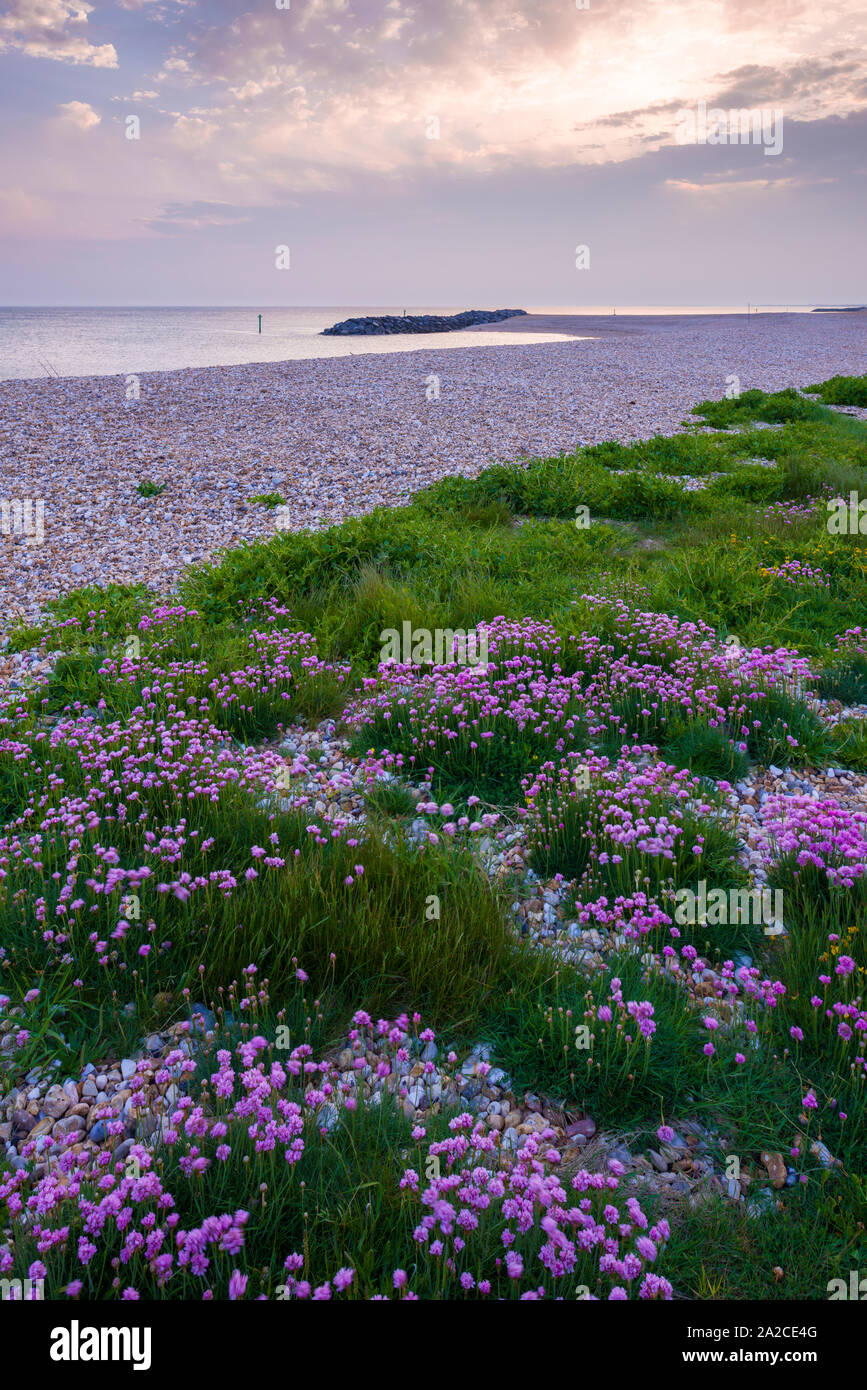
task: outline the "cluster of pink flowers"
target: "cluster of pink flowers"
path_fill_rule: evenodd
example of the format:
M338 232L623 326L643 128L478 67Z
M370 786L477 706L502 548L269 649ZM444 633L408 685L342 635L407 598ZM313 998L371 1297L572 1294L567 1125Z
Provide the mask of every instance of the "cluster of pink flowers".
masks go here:
M29 768L27 804L0 834L0 882L19 920L2 945L10 951L16 937L43 958L45 970L87 977L94 965L123 972L142 971L147 960L172 950L171 940L160 933L153 894L186 902L196 894L222 899L264 874L278 872L301 853L300 840L271 830L261 845L250 845L249 864L241 874L214 859L213 838L198 827L227 796L238 791L266 808L275 806L284 760L276 751L240 747L205 716L171 706L161 711L151 703L135 707L126 718L107 720L102 712L70 711L46 731L35 720L20 719L18 736L0 739L0 750ZM349 835L347 818L334 814L313 817L298 836L322 848L337 838L352 850L361 842ZM310 797L284 795L283 806L304 811Z
M505 747L520 734L529 756L562 754L587 735L650 740L674 722L704 721L740 741L761 723L762 703L773 685L793 686L810 675L808 662L787 648L740 650L735 664L732 652L707 625L683 622L668 615L639 611L623 601L583 594L580 603L594 611L609 639L587 632L561 640L550 623L529 619L518 622L497 618L484 625L490 658L486 667L463 668L381 664L377 676L365 679L363 697L348 707L347 717L370 731L378 746L405 755L413 768L437 761L484 766L486 740Z
M550 624L528 620L519 624L497 619L487 625L488 663L486 667L427 667L389 663L380 664L378 676L364 679L362 700L348 706L347 717L372 730L393 751L406 752L411 767L426 768L433 754L446 757L458 753L482 765L488 743L525 735L533 745L564 748L577 732L576 718L581 700L579 678L563 675L556 664L547 670L559 642Z
M573 1283L583 1285L585 1298L599 1298L592 1290L603 1288L608 1299L669 1299L673 1290L669 1282L649 1269L661 1252L671 1232L664 1218L651 1227L637 1199L630 1196L623 1209L613 1201L623 1167L612 1159L607 1173L579 1170L568 1184L582 1197L571 1204L563 1179L552 1170L562 1157L552 1145L556 1134L550 1128L530 1136L513 1161L503 1166L494 1163L494 1140L474 1129L471 1115L461 1115L450 1121L451 1138L430 1144L429 1151L446 1169L423 1188L415 1170L407 1169L401 1184L417 1194L424 1213L412 1235L424 1259L436 1266L440 1287L452 1282L466 1294L475 1292L484 1297L510 1283L518 1290L525 1275L532 1286L539 1264L546 1270L557 1297L558 1281L568 1281L565 1291L574 1295ZM499 1254L495 1247L482 1263L477 1250L486 1225L499 1230ZM542 1284L517 1295L524 1301L547 1296Z
M763 833L766 846L775 858L791 857L798 868L813 866L833 884L848 887L867 874L867 813L853 810L834 799L820 799L802 795L770 797L764 807Z
M71 1298L107 1277L120 1297L148 1297L182 1285L185 1296L245 1298L252 1278L258 1296L324 1300L334 1297L549 1297L668 1298L672 1287L653 1268L670 1234L665 1220L651 1227L636 1198L618 1195L619 1168L575 1174L568 1192L551 1130L536 1131L512 1156L468 1113L450 1120L448 1138L432 1141L416 1126L417 1167L406 1167L398 1194L413 1233L404 1261L372 1295L350 1264L314 1271L307 1256L291 1252L276 1277L239 1268L260 1214L209 1199L235 1165L245 1164L249 1190L294 1183L310 1142L329 1143L364 1099L364 1080L375 1077L379 1099L405 1099L418 1038L418 1015L376 1021L359 1011L353 1021L349 1072L303 1043L284 1050L250 1026L236 1048L220 1047L205 1087L190 1081L196 1065L180 1047L167 1057L157 1081L183 1083L161 1114L159 1152L202 1214L182 1223L180 1195L143 1144L132 1149L135 1176L107 1150L95 1158L45 1134L22 1150L40 1169L17 1168L0 1176L0 1203L13 1230L26 1224L39 1252L29 1277L52 1280L74 1251L77 1275L64 1286ZM669 882L702 862L708 820L722 813L702 780L661 760L655 740L672 727L702 720L740 745L761 722L763 703L773 688L798 689L810 674L807 662L787 648L732 650L707 625L640 610L619 599L582 595L599 631L561 638L549 622L498 618L485 625L486 667L383 664L346 713L385 750L363 762L362 776L410 772L426 787L416 807L430 842L497 831L502 819L470 795L466 815L431 794L434 766L456 765L471 776L509 754L524 779L525 805L518 810L534 849L548 854L566 840L587 850L575 883L577 920L642 944L645 981L656 970L702 1000L699 1046L711 1067L745 1068L751 1049L779 1045L784 983L728 960L712 971L691 944L680 946L669 903ZM53 723L35 716L20 696L0 710L0 755L27 786L17 814L0 832L0 883L10 928L0 958L6 964L41 961L49 988L33 988L15 1005L12 1047L19 1058L43 1024L58 980L78 991L112 973L136 988L173 945L158 926L159 905L220 901L284 871L306 846L357 849L346 819L321 805L316 790L288 794L281 755L238 746L220 722L241 731L292 702L308 683L347 684L350 667L320 660L312 636L280 625L288 613L272 602L249 629L244 663L215 675L194 636L199 615L179 605L161 604L138 624L144 647L104 661L100 678L115 684L124 718L75 705ZM867 872L867 816L830 799L771 797L761 811L767 859L823 876L834 889L856 889ZM807 1033L844 1080L867 1078L867 1014L857 989L859 967L832 936L832 962L789 1029L785 1046L799 1050ZM583 1016L603 1052L633 1078L647 1062L659 1021L648 997L627 998L616 976L601 1002L589 1003ZM214 862L213 808L241 794L270 815L280 790L282 805L304 814L291 845L269 828L239 867ZM764 573L827 587L828 576L797 561ZM857 626L838 638L838 655L867 654L866 635ZM325 773L298 755L289 774L322 789ZM246 1018L268 1001L249 966ZM631 739L613 759L587 749L588 740ZM365 875L353 852L343 884L349 888ZM0 1275L15 1268L14 1250L0 1244ZM132 1077L131 1106L146 1105L142 1079ZM119 1141L124 1126L107 1110L106 1132ZM106 614L93 611L87 631L98 632ZM418 1085L430 1086L434 1065L426 1062ZM802 1103L807 1111L819 1105L811 1087ZM353 785L346 769L331 786Z
M788 560L776 566L762 568L760 572L767 577L779 579L793 585L810 585L823 588L830 588L831 580L827 573L800 560Z
M177 1212L177 1201L150 1149L135 1144L125 1162L114 1163L109 1150L92 1157L72 1150L73 1137L43 1146L44 1177L22 1166L0 1178L0 1207L14 1227L25 1217L51 1297L79 1295L86 1286L106 1280L126 1298L153 1297L174 1283L182 1284L185 1296L243 1298L250 1278L238 1267L272 1188L288 1185L311 1137L327 1142L344 1111L356 1108L354 1075L371 1065L401 1093L414 1039L432 1041L430 1029L418 1034L419 1015L375 1022L360 1011L349 1039L356 1061L348 1081L328 1059L315 1060L309 1045L300 1043L278 1061L272 1042L258 1034L216 1054L216 1069L199 1095L179 1095L162 1128L161 1153L174 1154L179 1174L200 1188L200 1203L222 1187L221 1170L234 1160L249 1164L244 1181L264 1194L252 1209L218 1211L184 1225ZM435 1172L424 1187L415 1168L406 1168L400 1181L414 1248L408 1261L430 1297L451 1286L455 1296L514 1297L576 1296L655 1299L671 1297L671 1285L653 1269L671 1232L663 1219L651 1227L636 1198L616 1204L620 1165L611 1161L608 1173L580 1171L570 1181L579 1198L570 1202L563 1180L554 1171L560 1162L551 1128L529 1136L516 1156L504 1155L469 1113L449 1121L449 1138L428 1143L422 1125L413 1130L421 1168ZM294 1252L284 1259L280 1283L266 1282L259 1297L326 1299L356 1288L353 1268L345 1266L319 1285L305 1277L305 1257ZM194 1071L195 1065L180 1049L165 1060L165 1077ZM389 1285L399 1298L417 1297L403 1268L394 1270ZM267 982L257 989L250 975L245 990L248 1003L267 1001ZM0 1274L16 1269L13 1245L0 1246ZM648 1005L628 1006L640 1029L649 1023ZM76 1277L55 1273L67 1269L73 1251ZM144 1102L137 1087L132 1100Z
M691 982L702 985L707 1013L702 1021L707 1035L702 1051L722 1065L732 1060L737 1067L744 1065L748 1051L757 1050L766 1036L769 1045L782 1027L775 1013L786 999L787 988L780 980L764 976L756 966L737 966L728 959L713 972L712 995L707 996L708 964L689 943L679 949L669 944L658 954L658 966L685 985ZM860 1087L867 1078L867 1010L857 989L858 969L851 956L839 955L831 973L819 972L816 983L821 990L810 997L809 1025L814 1046L827 1058L834 1059L840 1084L855 1081ZM804 1041L804 1030L792 1025L787 1034L797 1045ZM828 941L833 945L839 938L832 933ZM670 935L679 936L676 927Z
M867 656L867 631L860 626L856 626L837 636L835 650L837 658L842 659L850 658L854 655Z
M521 813L530 818L530 840L548 852L569 826L572 837L579 832L586 847L589 862L579 885L579 911L591 913L601 883L622 882L624 907L628 900L634 916L649 912L644 931L663 920L639 891L651 866L656 878L673 871L677 859L685 854L700 860L704 841L695 818L716 815L720 809L708 797L700 778L660 761L653 745L625 745L615 760L588 752L568 756L557 764L549 762L524 783L527 808ZM600 906L606 910L610 903L603 899ZM684 832L691 831L688 845ZM632 929L641 930L636 920Z
M309 691L328 681L339 687L345 683L352 668L347 664L325 662L317 653L313 635L277 625L287 611L274 603L266 606L263 627L252 626L247 637L248 659L241 665L214 676L188 622L201 616L194 610L164 606L141 619L138 630L148 636L147 646L138 651L127 646L123 656L108 658L99 669L101 678L139 689L143 702L197 709L200 716L209 716L240 731L255 731L257 710L264 708L272 721L282 705L288 710L301 688ZM191 649L195 654L182 657L176 654Z
M801 499L777 501L764 508L762 514L764 518L772 520L781 520L790 525L799 521L812 519L816 514L818 509L824 506L825 498L816 498L809 495ZM830 486L826 495L830 495Z

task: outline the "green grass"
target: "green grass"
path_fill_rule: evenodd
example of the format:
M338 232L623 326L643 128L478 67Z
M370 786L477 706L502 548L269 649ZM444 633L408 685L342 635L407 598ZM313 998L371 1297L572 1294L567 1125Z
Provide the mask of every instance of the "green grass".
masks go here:
M10 650L26 650L44 640L49 650L90 650L96 641L117 641L137 628L140 617L157 598L141 584L125 585L112 583L104 587L90 585L82 587L46 604L46 622L40 628L33 625L13 625L9 640Z
M677 767L689 768L693 772L703 776L735 782L744 776L749 766L749 758L737 749L724 730L701 721L694 721L687 725L670 724L664 744L665 759Z
M821 673L816 683L816 692L821 698L838 700L843 704L849 706L867 703L867 658L854 654L850 659L830 667Z
M746 740L750 755L766 766L780 762L785 765L793 763L820 765L827 761L831 746L830 739L818 715L803 700L774 685L767 692L756 711L756 718L760 720L759 728L751 727Z
M837 656L837 638L867 612L867 548L860 537L828 534L825 499L865 489L867 427L826 407L859 402L866 378L836 378L813 390L821 405L792 390L700 404L698 417L712 427L625 445L612 442L437 482L402 508L382 508L334 527L246 543L184 574L176 599L194 611L168 634L140 622L159 600L140 586L85 587L50 605L43 625L13 628L10 647L59 653L47 687L21 695L31 714L0 752L0 819L33 834L39 855L9 864L0 891L3 989L14 996L42 981L21 1066L60 1057L66 1070L112 1047L126 1055L143 1033L185 1013L184 990L211 1003L255 960L278 1007L319 1046L340 1040L356 1007L382 1016L412 1007L458 1042L486 1040L516 1084L590 1113L603 1125L653 1132L661 1116L694 1115L715 1127L749 1166L762 1148L790 1149L807 1085L854 1117L848 1128L823 1111L823 1137L849 1171L810 1171L760 1220L717 1198L677 1216L666 1271L682 1297L823 1298L826 1280L867 1259L858 1133L864 1094L838 1067L810 1004L819 968L832 965L831 933L863 968L867 902L861 887L840 892L784 855L770 881L784 890L788 940L771 944L749 925L683 927L680 937L717 963L742 949L787 989L743 1066L732 1059L744 1038L714 1034L719 1054L706 1058L701 1016L671 979L624 951L591 976L515 936L510 878L495 885L463 843L418 844L409 833L417 798L400 778L365 786L368 826L351 846L344 837L317 844L306 828L314 812L285 813L276 795L228 784L216 799L156 779L141 804L169 833L183 815L186 840L166 877L205 876L217 864L238 880L231 895L207 885L184 898L141 883L141 920L157 923L160 948L139 957L137 932L114 939L121 898L89 887L103 845L114 845L126 870L147 860L139 820L107 789L83 832L71 890L88 908L63 944L48 946L31 906L41 896L47 922L57 917L69 839L39 817L85 787L74 746L48 750L44 736L61 710L78 705L106 727L144 701L155 724L175 705L194 709L241 745L274 741L290 722L338 718L362 677L376 670L384 628L468 628L496 617L549 619L569 648L568 637L588 630L626 653L611 612L580 597L602 593L737 635L743 646L793 647L817 661L819 696L852 705L867 702L867 660ZM396 1185L413 1142L401 1113L359 1106L332 1143L310 1142L297 1173L279 1173L250 1230L251 1264L273 1275L288 1251L308 1241L319 1281L351 1261L366 1297L405 1259L413 1227ZM742 778L750 763L867 769L866 722L850 718L830 731L803 698L771 686L740 752L740 732L682 718L675 703L646 716L637 695L627 691L614 709L631 735L657 744L664 759L701 777L712 801L714 780ZM724 818L688 812L681 847L669 861L627 849L619 863L590 864L587 796L560 808L533 834L533 869L613 899L642 887L666 900L673 887L743 885L735 834ZM477 750L444 736L418 763L433 770L432 794L463 811L470 792L516 816L524 779L561 751L547 730L503 722ZM246 665L268 600L286 609L278 625L311 632L327 668L310 674L299 660L278 690L254 678L242 701L223 699L211 686ZM626 1000L651 1002L656 1029L650 1044L597 1021L616 974ZM230 1209L250 1202L241 1149L216 1177L209 1199ZM829 589L788 584L767 572L793 559L830 575ZM372 747L411 754L384 721L358 733L349 757ZM285 864L248 881L252 847L271 843ZM200 1216L195 1190L172 1173L188 1222ZM295 971L302 968L318 1005L298 1011ZM97 964L89 936L111 941L110 971ZM673 478L716 476L703 491L685 493ZM594 1045L582 1051L574 1033L590 1013ZM93 1267L93 1292L110 1290L111 1267ZM670 672L680 654L672 643L651 658ZM657 928L641 945L656 952L672 938ZM153 662L170 665L171 678L153 690ZM249 499L269 509L284 504L275 492ZM418 1286L431 1297L452 1296L432 1282ZM166 485L142 482L139 493L156 497ZM428 1138L446 1131L435 1116Z
M755 1218L748 1215L746 1202L736 1203L713 1197L691 1212L677 1212L672 1219L672 1236L667 1249L676 1273L680 1296L700 1301L826 1301L830 1279L843 1278L848 1291L850 1268L862 1269L867 1261L867 1242L863 1236L867 1215L867 1189L863 1178L826 1174L815 1178L810 1186L787 1189L784 1196L776 1194L767 1212Z
M286 505L285 500L279 492L272 492L265 494L258 494L251 496L248 500L250 504L263 506L267 509L272 510Z
M766 393L753 389L742 392L739 396L714 402L706 401L696 406L694 412L715 428L728 429L741 424L747 424L757 421L773 424L789 423L799 421L823 421L828 413L813 402L807 401L794 389L788 388L774 393Z
M215 562L188 570L181 583L181 599L201 614L203 636L209 643L251 603L273 598L288 608L290 620L316 635L320 654L371 671L379 658L382 631L409 619L421 627L467 627L496 616L548 615L559 626L569 625L576 596L583 592L641 593L643 606L706 622L748 644L796 645L804 654L825 658L835 636L853 624L867 607L867 544L862 536L830 536L825 527L824 497L863 490L867 457L867 426L797 398L779 429L752 429L752 421L774 413L776 397L747 392L736 400L716 403L724 418L736 415L739 432L661 436L634 445L604 444L546 460L488 468L474 479L448 477L415 496L407 508L385 509L315 532L281 533L270 539L239 545ZM54 609L57 622L76 616L86 628L88 611L106 607L108 637L131 631L147 600L142 590L81 591ZM831 574L831 590L805 589L766 577L761 570L797 559ZM801 502L809 496L819 500L814 516L789 520L765 513L771 503ZM722 473L704 492L684 493L667 474L703 476ZM62 647L81 641L81 634L53 626L52 640ZM13 646L33 645L33 627L13 634ZM576 526L576 507L589 507L590 526ZM756 458L770 459L775 467L758 467Z
M481 1016L480 1035L493 1046L496 1060L512 1076L517 1090L532 1089L554 1097L567 1106L592 1113L598 1125L614 1126L637 1116L652 1116L662 1104L674 1111L700 1082L704 1062L696 1045L701 1024L675 985L657 975L648 980L634 954L623 954L612 961L610 972L587 979L581 973L550 958L546 978L538 979L538 969L521 978ZM649 1000L656 1009L657 1030L649 1045L637 1035L630 1046L621 1030L590 1021L587 1009L609 1001L611 976L621 979L624 1000ZM578 1049L575 1029L586 1023L590 1026L591 1046Z
M490 992L500 991L511 967L512 949L503 903L472 857L460 848L420 846L372 831L358 847L335 840L316 846L304 829L305 816L273 816L240 793L223 795L216 807L189 816L188 826L196 831L174 872L200 873L213 863L232 870L239 884L232 894L204 888L183 901L156 892L156 878L139 885L141 921L156 917L172 948L137 956L138 931L113 945L110 973L101 968L87 945L86 933L97 931L108 939L119 915L121 894L95 894L87 884L90 855L86 853L76 885L78 895L95 908L82 928L71 927L65 947L75 956L75 966L51 962L49 997L67 1000L74 974L79 980L78 1007L87 1009L93 1050L116 1043L117 1007L104 1009L98 1029L93 1021L103 1003L121 996L135 1001L139 1026L147 1031L160 1023L151 1001L162 992L177 998L185 987L211 996L253 961L267 974L276 997L290 985L299 964L316 989L331 981L344 998L380 1011L415 1005L431 1020L470 1018ZM27 904L37 893L35 881L24 870L7 881L0 903L0 930L5 947L4 978L9 988L23 992L45 967L44 946ZM244 879L251 844L265 844L276 833L286 870L264 870L249 884ZM113 836L127 863L142 863L143 849L131 831L126 837ZM58 888L50 883L44 895L49 913L54 911ZM46 846L46 864L53 866L58 846ZM194 848L201 839L212 841L207 856ZM436 901L438 917L427 915Z
M830 736L833 751L831 755L834 763L860 773L867 773L867 720L845 719L835 725Z
M388 818L399 818L414 814L417 802L417 795L397 780L375 782L365 794L365 803L369 809L380 816Z
M818 394L824 405L840 405L860 407L867 407L867 376L853 376L837 375L822 383L804 388L809 394Z

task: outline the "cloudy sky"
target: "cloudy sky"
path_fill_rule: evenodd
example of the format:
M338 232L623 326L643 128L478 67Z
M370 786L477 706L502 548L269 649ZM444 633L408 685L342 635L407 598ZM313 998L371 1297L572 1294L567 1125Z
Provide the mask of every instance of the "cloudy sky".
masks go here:
M861 302L867 299L864 247L867 169L867 12L861 0L726 0L540 0L0 0L0 303L28 304L600 305ZM766 127L733 144L731 124L715 124L714 111L766 112ZM701 140L700 103L708 109L711 142ZM277 247L289 247L289 269L277 269Z

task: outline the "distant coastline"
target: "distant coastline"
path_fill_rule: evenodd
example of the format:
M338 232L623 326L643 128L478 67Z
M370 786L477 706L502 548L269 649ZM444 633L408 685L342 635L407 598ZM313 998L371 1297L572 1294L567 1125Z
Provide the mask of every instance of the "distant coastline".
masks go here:
M500 347L535 347L569 338L626 337L666 330L676 332L686 321L698 329L714 323L720 328L732 320L746 322L746 307L653 305L584 306L543 308L528 305L525 311L500 321L429 333L403 328L397 333L329 334L322 331L349 317L402 318L401 310L392 305L346 305L292 308L249 306L199 308L195 306L92 307L0 306L0 381L140 375L156 372L375 355ZM749 316L777 323L826 319L858 325L864 314L856 312L812 314L812 306L793 306L788 313L766 308ZM458 306L408 305L406 319L458 317Z

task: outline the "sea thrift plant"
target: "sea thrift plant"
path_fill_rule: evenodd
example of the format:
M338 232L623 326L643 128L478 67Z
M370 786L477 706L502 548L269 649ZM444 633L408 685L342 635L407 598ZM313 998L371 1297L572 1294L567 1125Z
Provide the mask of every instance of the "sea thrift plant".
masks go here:
M797 795L770 798L764 809L764 838L774 860L792 874L802 876L809 882L822 881L841 889L852 888L867 875L867 813L853 810L834 800Z
M560 873L576 882L579 914L604 894L626 899L638 892L660 894L660 890L702 878L705 843L732 855L737 839L725 826L718 801L709 795L701 780L660 760L653 745L624 746L616 760L588 753L545 764L535 776L524 781L529 833L536 867L541 874Z
M0 1276L46 1280L47 1297L69 1299L664 1299L673 1293L668 1228L604 1151L615 1124L646 1120L667 1145L685 1114L759 1115L756 1125L789 1150L800 1187L856 1170L865 1111L867 814L825 793L764 796L757 801L750 870L783 887L785 937L734 939L704 923L678 925L673 894L681 886L747 884L746 856L729 815L747 760L826 766L828 710L811 698L811 666L789 647L746 648L704 624L650 611L604 591L578 596L568 621L494 619L484 625L487 667L384 664L356 686L349 665L320 658L316 641L279 602L243 603L214 637L197 609L161 600L120 636L104 608L57 624L47 640L76 658L0 705L0 1062L14 1142L0 1177ZM106 1028L130 1051L164 1025L178 1030L147 1086L137 1070L120 1113L97 1101L105 1144L96 1154L51 1125L32 1139L20 1117L34 1075L62 1058L62 1076L89 1047L107 1066ZM608 1128L579 1171L539 1112L498 1129L487 1106L494 1060L523 1086ZM474 1094L457 1086L457 1052L442 1057L418 1013L380 1018L411 998L511 1054L478 1065ZM768 603L802 605L792 586L822 587L824 608L836 600L837 558L788 561L776 535L761 591ZM867 652L863 631L851 627L836 642L841 666ZM811 499L768 509L788 527L816 511ZM320 726L300 753L285 727L303 718ZM210 1000L216 1030L194 1021L194 999ZM332 722L342 707L355 744L346 751Z
M779 579L796 586L811 586L829 589L831 584L831 577L819 568L811 566L799 560L788 560L777 566L767 567L760 569L760 573L770 578Z
M517 623L498 618L485 625L490 660L485 670L382 664L376 676L364 680L364 696L347 711L374 749L405 757L412 768L431 766L448 781L497 785L503 795L514 794L519 775L587 740L620 744L625 740L659 743L693 725L716 729L740 751L758 742L765 711L773 748L799 746L777 711L781 696L792 695L810 676L809 663L787 648L740 651L738 662L710 628L632 609L624 602L583 594L581 604L612 632L609 640L587 631L562 641L550 624L527 620Z
M267 988L250 975L244 992L253 1026L234 1049L217 1045L209 1078L168 1105L156 1149L134 1144L128 1163L113 1163L110 1150L93 1159L65 1143L43 1145L44 1176L22 1166L0 1179L0 1200L14 1235L0 1250L0 1269L14 1274L37 1253L49 1297L76 1296L160 1298L346 1297L669 1298L673 1288L657 1270L670 1232L665 1219L652 1226L637 1200L618 1196L618 1164L603 1172L579 1171L567 1182L554 1172L560 1160L549 1127L527 1137L519 1154L502 1154L467 1113L452 1117L441 1140L428 1141L424 1126L412 1131L418 1160L399 1177L406 1258L403 1266L362 1281L351 1267L312 1268L310 1253L278 1252L270 1212L272 1202L302 1205L308 1146L339 1145L344 1126L358 1121L358 1069L341 1075L327 1058L314 1059L310 1045L300 1042L278 1058L268 1038L254 1031L259 1010L267 1003ZM418 1016L376 1021L360 1011L349 1041L360 1068L375 1061L384 1099L401 1096L409 1050L433 1033L418 1031ZM234 1177L260 1198L233 1209L219 1201ZM189 1075L196 1066L180 1049L166 1058L166 1071ZM418 1177L432 1162L437 1174L424 1184Z
M182 606L162 607L141 619L131 646L128 638L123 655L106 659L98 673L107 686L128 687L138 699L162 709L175 705L191 707L244 739L271 734L303 707L314 708L336 698L350 673L350 665L329 663L318 657L315 640L310 634L283 626L286 610L272 602L261 615L261 623L248 619L248 631L242 646L231 654L232 664L215 675L194 621L201 615Z

